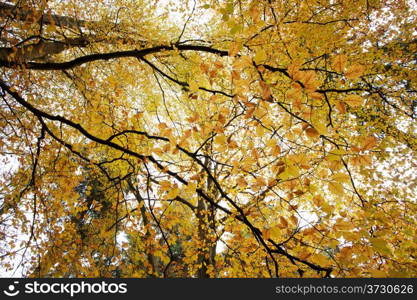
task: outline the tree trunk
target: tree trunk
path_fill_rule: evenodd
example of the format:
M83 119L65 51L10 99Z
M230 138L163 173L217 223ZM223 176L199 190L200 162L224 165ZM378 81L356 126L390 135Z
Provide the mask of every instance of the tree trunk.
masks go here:
M214 220L215 216L215 211L209 205L205 200L200 197L198 201L197 207L198 229L198 233L199 241L202 245L202 249L199 249L198 262L199 268L197 272L197 278L210 278L209 266L215 270L216 242L212 240L213 230L215 230L215 226L211 226ZM207 190L209 191L213 190L213 184L209 178L207 180ZM208 159L204 162L208 167L209 165Z
M29 44L18 48L12 47L0 47L0 60L9 63L15 62L19 63L23 63L37 59L43 59L51 55L58 54L63 51L70 48L78 46L85 46L89 43L86 39L82 38L75 38L73 39L68 39L64 42L56 41L47 41L41 40L35 44Z
M55 25L61 27L69 28L77 30L81 27L85 27L86 21L76 19L71 17L63 16L52 14L44 14L41 11L30 8L17 7L11 4L4 3L0 3L0 15L3 17L7 17L11 18L25 22L33 22L35 18L39 23L50 25Z

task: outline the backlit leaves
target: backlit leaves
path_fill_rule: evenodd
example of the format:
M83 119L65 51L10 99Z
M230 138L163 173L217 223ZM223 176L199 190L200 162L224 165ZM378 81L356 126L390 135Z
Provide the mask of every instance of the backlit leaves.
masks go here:
M153 1L113 1L111 6L94 0L81 2L50 1L42 7L33 2L14 5L15 13L5 20L4 5L0 9L2 22L0 58L1 74L0 165L1 234L0 267L10 273L20 263L25 276L66 277L279 277L382 277L393 276L416 277L417 269L413 257L416 247L416 158L417 142L415 121L416 109L415 35L415 8L402 1L348 1L342 5L336 1L203 1L195 4L191 1L169 1L162 6ZM19 19L30 8L37 12L37 18ZM50 13L63 22L49 22L45 15ZM44 13L44 23L35 22Z
M336 72L340 72L339 73L344 71L347 61L347 56L342 54L340 55L336 55L338 56L334 57L332 67Z
M350 106L353 107L357 107L362 105L364 101L364 100L361 96L353 94L345 97L344 102Z
M356 79L363 75L364 71L365 71L365 67L361 65L357 64L350 66L345 73L346 78L351 79Z

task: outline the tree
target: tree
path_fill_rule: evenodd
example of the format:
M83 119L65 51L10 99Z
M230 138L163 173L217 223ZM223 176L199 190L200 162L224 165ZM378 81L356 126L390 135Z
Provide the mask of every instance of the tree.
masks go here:
M106 5L99 1L6 1L1 4L0 55L1 118L0 149L3 161L1 187L2 269L19 270L23 276L220 277L417 277L416 204L417 181L416 74L416 6L405 0L323 0L181 1L147 1L113 0Z

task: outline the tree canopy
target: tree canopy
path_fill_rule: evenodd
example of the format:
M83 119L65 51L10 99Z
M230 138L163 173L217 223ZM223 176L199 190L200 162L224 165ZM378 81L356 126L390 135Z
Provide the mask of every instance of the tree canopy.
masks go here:
M417 8L411 0L240 0L150 1L146 0L36 1L21 0L0 2L0 236L0 268L33 277L417 277L417 125Z

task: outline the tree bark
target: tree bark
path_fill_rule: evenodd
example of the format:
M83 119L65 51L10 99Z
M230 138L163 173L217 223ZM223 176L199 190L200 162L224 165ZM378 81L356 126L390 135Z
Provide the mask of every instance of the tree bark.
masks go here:
M88 41L83 38L75 38L73 39L68 39L64 42L58 41L47 41L41 40L35 44L28 44L17 48L13 47L0 47L0 61L11 63L17 63L19 64L38 59L43 59L51 55L58 54L67 49L74 47L83 47L87 45Z
M85 26L87 22L83 20L79 20L71 17L63 16L52 14L44 14L38 10L27 8L18 7L11 4L4 3L0 3L0 15L4 17L8 17L22 21L27 21L32 22L35 17L38 16L38 21L43 24L53 25L74 29L78 29Z
M199 249L198 262L199 268L197 272L197 278L210 278L209 266L213 269L215 269L216 242L212 240L211 235L210 229L215 230L210 224L214 219L214 212L209 206L203 198L199 197L197 207L198 229L198 234L199 240L202 246L202 249ZM208 191L212 190L213 185L209 177L207 180L207 187ZM204 162L208 166L209 164L208 159Z

